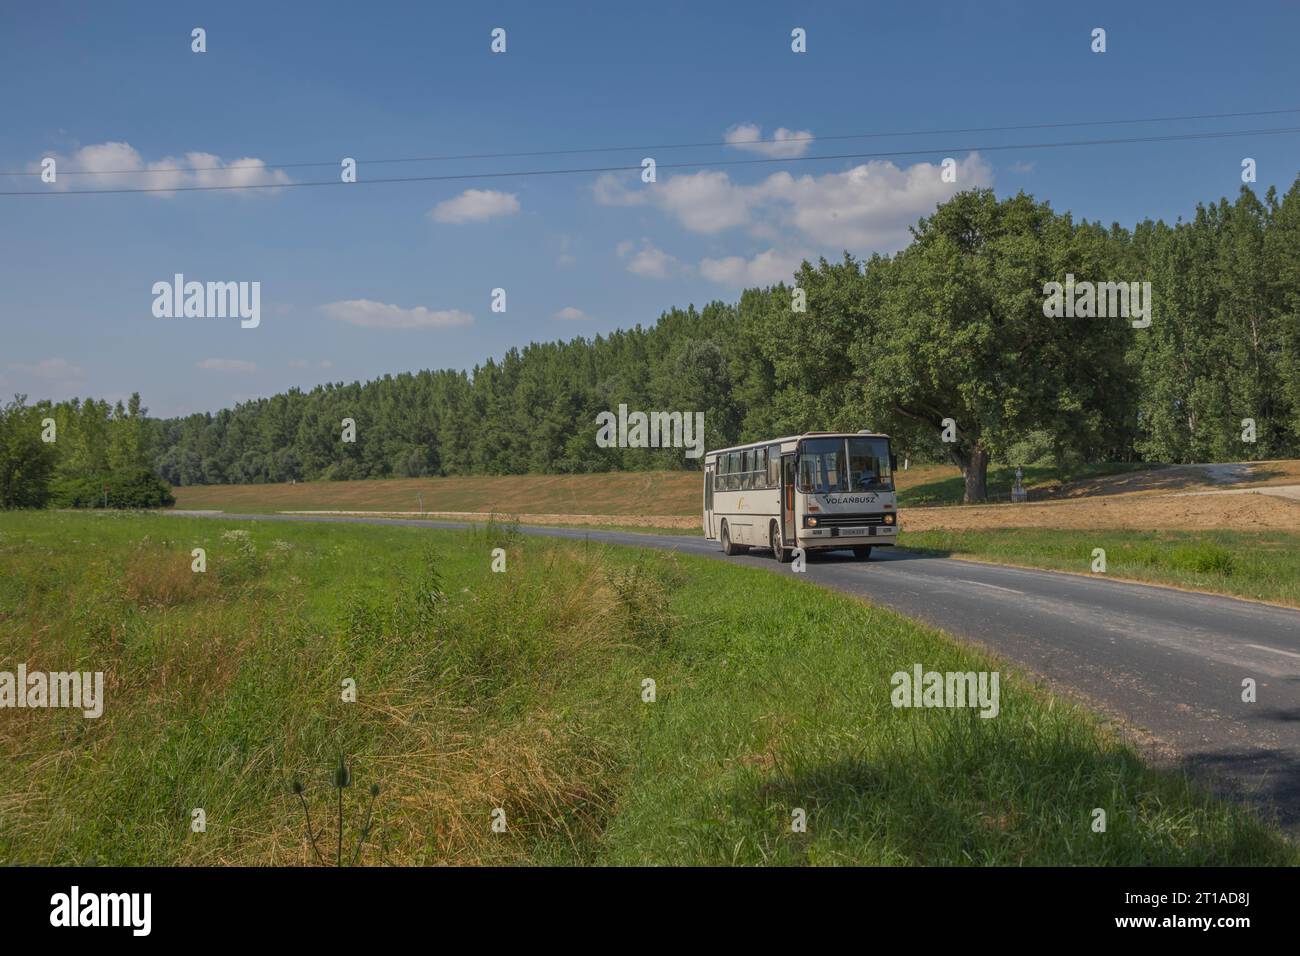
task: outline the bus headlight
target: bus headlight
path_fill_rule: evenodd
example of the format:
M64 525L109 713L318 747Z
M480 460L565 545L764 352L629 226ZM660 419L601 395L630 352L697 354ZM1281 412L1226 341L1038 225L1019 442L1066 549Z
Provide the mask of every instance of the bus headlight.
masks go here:
M816 527L818 522L818 518L811 516L805 516L804 522L806 527Z
M884 524L889 525L894 525L896 522L896 515L893 513L887 513L883 515Z

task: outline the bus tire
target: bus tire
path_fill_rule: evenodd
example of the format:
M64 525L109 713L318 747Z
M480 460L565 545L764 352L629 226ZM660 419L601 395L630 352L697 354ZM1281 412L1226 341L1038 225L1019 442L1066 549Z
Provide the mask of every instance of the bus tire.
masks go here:
M872 550L872 546L865 546L861 547L854 547L852 550L855 557L861 560L869 560Z
M747 549L733 543L731 539L729 527L724 518L721 527L721 540L723 553L728 556L732 556L743 554Z
M782 546L780 535L779 526L774 520L771 524L769 536L771 548L774 556L779 563L789 563L792 557L792 550Z

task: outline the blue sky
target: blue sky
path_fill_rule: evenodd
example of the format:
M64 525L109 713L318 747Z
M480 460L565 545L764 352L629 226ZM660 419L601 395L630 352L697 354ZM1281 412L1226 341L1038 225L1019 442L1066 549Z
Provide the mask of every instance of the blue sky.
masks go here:
M1300 113L1240 119L1090 128L826 140L850 134L1300 108L1300 8L1293 3L962 3L336 4L42 3L0 9L0 170L32 170L51 155L64 175L52 186L35 177L0 177L1 190L338 179L338 165L276 170L275 163L359 161L359 178L635 165L644 157L702 165L660 172L654 187L631 175L587 174L266 190L0 198L0 393L59 399L79 395L118 398L138 389L154 415L214 409L281 390L431 367L468 368L513 346L652 323L666 307L734 298L742 287L785 279L801 255L893 252L906 241L906 227L957 188L989 184L1002 196L1022 189L1080 217L1127 224L1149 216L1173 219L1239 188L1242 157L1258 161L1258 189L1289 186L1300 171L1300 134L1065 149L972 152L971 147L1209 130L1300 126ZM151 287L179 272L189 280L261 282L261 326L243 330L236 319L155 319ZM368 159L710 142L754 136L787 130L812 142L374 165ZM189 169L177 175L68 176L72 170L150 167ZM886 160L793 161L801 155L926 150ZM937 164L947 155L959 162L957 185L941 183ZM790 52L790 30L807 29L807 53ZM492 28L506 29L507 53L489 51ZM1092 28L1107 30L1107 52L1090 52ZM191 52L192 28L207 30L207 53ZM491 289L506 288L507 312L491 312ZM771 158L769 165L710 166L719 161Z

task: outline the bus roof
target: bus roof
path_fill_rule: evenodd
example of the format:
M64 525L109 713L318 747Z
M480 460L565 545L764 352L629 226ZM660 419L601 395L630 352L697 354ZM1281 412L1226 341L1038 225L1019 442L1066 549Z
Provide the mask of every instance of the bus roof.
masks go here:
M736 451L760 447L808 438L835 438L840 437L844 438L859 437L889 438L888 434L872 432L868 429L855 432L820 431L812 431L799 434L764 440L750 443L711 450L705 453L705 458L725 452Z

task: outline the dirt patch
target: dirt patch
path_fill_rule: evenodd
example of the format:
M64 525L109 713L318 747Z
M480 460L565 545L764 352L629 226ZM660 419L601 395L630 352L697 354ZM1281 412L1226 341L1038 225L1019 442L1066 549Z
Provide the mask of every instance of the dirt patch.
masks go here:
M1235 489L1248 489L1300 483L1300 460L1281 460L1222 464L1198 464L1163 466L1141 471L1068 483L1055 492L1053 498L1109 497L1133 494L1165 494L1222 490L1229 486Z
M1157 493L1162 494L1208 487L1210 483L1205 470L1194 466L1164 466L1156 468L1124 474L1081 480L1065 484L1055 491L1053 498L1111 497L1120 495Z
M1195 530L1218 529L1253 531L1300 531L1300 501L1266 494L1164 495L1131 495L1119 497L1006 505L901 509L901 527L907 531L954 530L1025 527L1032 528L1159 530Z

